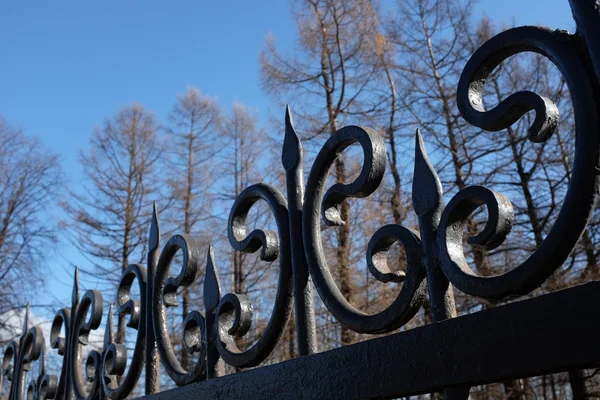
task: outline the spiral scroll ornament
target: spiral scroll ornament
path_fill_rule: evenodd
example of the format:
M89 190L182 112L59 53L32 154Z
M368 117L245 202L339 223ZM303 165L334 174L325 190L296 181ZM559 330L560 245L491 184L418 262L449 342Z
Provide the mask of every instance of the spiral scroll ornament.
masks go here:
M188 235L175 235L168 240L163 249L159 259L156 271L152 310L153 324L161 360L169 377L179 386L205 379L207 367L206 361L207 347L206 341L207 335L206 321L203 315L196 311L189 313L184 324L184 345L187 352L195 356L196 362L191 370L186 370L178 360L170 338L166 314L166 308L177 305L177 288L188 286L194 282L198 274L200 262L200 253L199 246L193 237ZM183 256L183 263L180 273L175 277L169 277L169 270L176 254L180 249Z
M29 328L29 304L26 310L22 333L18 340L9 342L5 350L2 365L2 377L0 380L0 388L5 378L11 382L8 400L19 400L25 398L26 393L32 392L32 394L36 392L37 386L36 384L42 382L39 378L34 386L36 387L33 391L26 387L27 373L32 370L32 362L39 360L42 356L40 372L40 376L45 375L44 361L44 339L42 331L38 326Z
M53 375L48 375L46 372L46 345L44 339L42 339L40 356L38 362L38 375L31 380L27 389L27 394L26 396L27 400L42 400L54 398L57 385L57 377Z
M240 193L234 204L230 213L228 231L230 243L235 250L246 252L254 252L261 249L260 258L265 261L274 261L279 258L280 266L278 283L274 306L268 323L263 333L256 343L246 350L240 350L234 339L244 336L250 327L253 308L247 296L239 294L229 293L220 300L217 311L219 340L217 342L219 353L225 362L236 367L249 367L258 365L268 357L281 337L290 315L293 302L292 269L288 213L286 200L276 188L265 184L257 184L249 187ZM270 231L254 230L247 234L246 220L251 207L259 200L265 201L270 207L278 227L278 235Z
M58 355L62 357L62 367L58 378L54 375L50 375L46 382L48 393L53 393L55 398L61 399L65 397L67 390L71 385L67 383L68 377L68 361L67 363L68 342L70 339L71 308L61 308L56 314L51 325L50 338L50 345L52 349L56 349ZM60 336L64 327L65 337Z
M490 249L501 244L512 226L512 207L508 199L499 193L480 187L468 187L456 194L444 211L439 230L444 273L455 286L465 293L485 298L497 299L529 293L540 285L563 264L584 230L597 198L600 167L599 126L597 96L593 95L597 82L589 58L578 42L579 38L564 31L552 31L546 28L526 26L508 30L497 35L484 44L476 51L468 62L459 81L457 99L460 112L467 121L476 126L488 130L501 130L509 126L530 110L535 110L535 119L529 130L529 140L536 142L547 141L558 125L558 109L551 100L528 91L512 94L491 110L484 110L482 94L485 81L499 64L510 56L522 52L536 52L547 58L557 66L567 83L572 99L576 125L575 158L570 183L563 203L555 223L539 248L517 267L505 273L489 277L479 276L469 268L462 248L463 236L463 226L473 211L480 205L487 205L489 218L484 231L469 240Z
M423 254L419 235L401 226L391 225L382 228L374 234L367 251L367 264L374 277L381 282L404 282L397 298L383 311L370 315L358 310L347 301L337 287L324 254L321 236L321 216L325 225L339 225L344 223L340 217L340 204L348 198L365 198L376 190L382 181L386 164L386 152L383 138L373 129L349 126L339 130L329 138L317 156L309 175L303 211L303 237L306 244L305 251L312 278L321 298L332 314L345 326L356 332L365 333L379 333L388 332L398 328L410 320L418 310L424 298L425 292ZM328 174L336 158L349 146L356 142L363 148L364 162L359 176L350 184L337 183L325 192L325 186ZM406 274L390 271L387 265L387 251L396 240L400 242L406 250L408 261Z
M72 319L70 337L68 344L68 362L69 374L72 379L72 385L73 393L76 399L95 399L99 395L102 385L101 367L102 359L102 349L90 351L85 362L85 379L83 373L82 345L88 345L90 332L97 329L101 324L103 309L103 297L100 291L94 290L87 290L79 301L78 273L76 269L72 300Z
M115 342L114 335L112 304L110 307L105 331L104 352L102 366L102 377L103 391L110 400L120 400L126 398L134 389L138 381L144 366L146 326L147 311L146 306L147 274L145 268L139 264L134 264L127 267L120 282L117 294L118 307L119 315L129 315L127 326L137 331L135 347L127 374L123 377L128 359L128 354L126 346ZM140 296L140 300L133 300L130 296L132 284L138 282Z

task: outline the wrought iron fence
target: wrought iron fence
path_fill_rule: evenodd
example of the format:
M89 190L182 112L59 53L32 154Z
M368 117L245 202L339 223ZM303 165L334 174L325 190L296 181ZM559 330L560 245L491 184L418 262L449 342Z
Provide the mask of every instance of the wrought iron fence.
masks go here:
M372 129L355 126L344 127L331 136L319 152L304 186L302 147L287 109L282 160L286 173L287 199L273 186L258 183L247 188L236 198L228 222L229 242L236 251L260 253L260 259L279 262L278 287L270 319L260 338L248 349L239 349L235 341L250 329L253 307L247 296L234 293L222 295L211 248L206 256L203 311L191 311L185 320L182 343L196 363L186 370L177 359L169 334L167 308L176 305L177 290L193 283L205 258L193 236L173 235L160 251L160 231L156 208L150 226L147 265L129 265L118 288L116 312L128 317L128 326L138 331L133 354L115 340L111 305L102 350L92 350L85 359L81 352L92 331L100 327L103 311L103 293L90 289L80 296L76 271L71 306L58 311L51 326L50 344L64 359L58 376L45 369L46 349L41 328L24 325L22 336L5 348L1 377L10 381L9 399L122 399L130 396L145 370L145 393L152 398L293 398L330 399L388 398L445 390L446 398L467 399L471 385L600 365L600 324L594 316L600 302L600 283L592 282L569 289L456 318L452 285L468 295L492 300L528 294L541 285L567 258L587 224L597 198L600 169L599 123L600 99L600 2L591 0L570 0L578 30L575 34L531 26L518 27L498 34L476 51L466 65L458 84L458 107L463 117L473 125L491 132L507 128L527 112L535 110L535 121L529 129L529 139L537 143L549 139L558 124L558 110L552 101L531 92L516 92L489 111L483 108L482 92L487 78L502 61L519 52L537 52L556 64L568 85L574 106L576 125L576 150L570 185L555 224L537 250L515 269L493 277L479 276L471 270L463 252L463 226L475 209L484 204L489 212L485 229L467 241L493 250L503 242L513 225L512 203L500 193L478 185L461 190L443 207L441 183L427 156L421 136L417 131L412 201L419 221L420 233L398 225L384 225L371 237L366 254L369 272L380 282L403 282L400 292L390 306L375 314L364 314L345 299L334 281L322 247L321 224L341 225L340 204L347 199L369 197L383 181L387 152L383 138ZM312 283L329 311L343 326L357 333L389 333L409 322L428 297L436 323L317 354ZM280 339L293 311L300 358L223 377L224 363L241 369L260 365L270 355ZM338 154L356 142L363 148L364 160L359 176L349 184L337 183L326 190L326 180ZM259 199L268 203L277 225L277 233L261 230L247 231L246 221L249 211ZM407 272L391 270L387 263L387 253L395 242L403 244L407 257ZM179 389L159 392L159 362ZM170 277L170 267L178 250L183 253L183 266L177 277ZM31 363L37 360L41 366L39 376L32 376ZM139 285L139 299L131 298L132 285ZM555 343L562 343L563 349L555 351Z

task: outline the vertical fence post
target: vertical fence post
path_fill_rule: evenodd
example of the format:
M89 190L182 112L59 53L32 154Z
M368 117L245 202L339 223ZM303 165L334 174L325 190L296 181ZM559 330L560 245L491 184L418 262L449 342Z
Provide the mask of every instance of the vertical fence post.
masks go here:
M296 331L299 356L313 354L317 350L312 283L310 279L304 249L302 234L302 210L304 197L303 166L302 146L293 126L293 123L289 107L286 107L285 128L285 136L282 155L282 163L286 172L286 181L288 202L293 274Z
M570 5L577 28L577 33L581 34L584 38L593 64L597 81L600 76L600 0L569 0Z
M146 360L145 383L145 395L156 393L160 390L160 381L159 358L153 325L153 317L152 308L154 304L152 300L155 271L158 261L160 249L160 232L157 207L155 202L153 206L153 212L149 235L149 239L147 263L146 305L146 310L143 311L146 313Z
M414 207L419 219L422 245L424 249L428 286L433 320L437 322L456 317L456 311L452 287L440 267L440 255L437 237L437 232L443 207L443 193L441 183L435 171L428 158L420 132L417 129L415 147L415 165L413 181L413 190L412 194ZM454 387L444 389L445 400L463 400L469 398L470 387Z

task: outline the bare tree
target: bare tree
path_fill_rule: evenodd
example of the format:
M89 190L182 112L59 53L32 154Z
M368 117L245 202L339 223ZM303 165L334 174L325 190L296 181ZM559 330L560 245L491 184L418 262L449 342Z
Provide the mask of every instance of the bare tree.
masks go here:
M0 297L0 331L9 328L7 319L16 308L23 307L29 289L40 287L39 283L44 280L43 268L47 257L56 243L57 227L50 218L49 211L54 205L63 183L63 176L58 156L48 151L37 138L27 136L23 131L13 128L0 116L0 280L2 284Z
M179 225L183 222L183 232L187 234L198 233L201 224L208 219L211 205L210 191L215 182L216 167L214 162L219 151L218 142L221 120L221 113L216 99L208 96L203 96L198 89L189 86L186 93L178 95L176 103L169 116L168 143L170 173L167 180L171 202L169 209L170 223Z
M261 178L259 171L260 166L256 163L260 160L260 153L266 150L261 143L261 139L266 139L266 133L262 132L258 126L257 116L241 103L234 103L230 113L225 117L221 133L228 143L222 155L223 164L222 169L223 183L221 187L221 198L231 201L235 200L242 191L253 183L260 182ZM247 293L250 284L247 280L248 276L258 267L257 260L244 271L247 255L239 252L233 252L233 275L232 288L235 293Z
M159 126L154 114L147 111L140 105L135 104L123 108L112 118L107 118L102 127L95 129L91 138L89 150L80 154L80 160L86 180L79 190L70 192L70 200L63 203L63 207L69 219L70 237L74 245L92 263L93 269L82 269L114 288L119 282L123 272L130 263L143 261L147 239L147 229L152 208L152 202L159 194L158 189L157 162L162 152L157 135ZM124 318L120 317L117 338L120 344L124 339Z
M468 0L409 0L397 2L396 13L386 24L387 34L398 50L395 68L397 81L401 84L398 90L403 94L399 97L407 117L424 133L426 138L433 141L439 151L436 155L436 167L444 183L444 189L450 192L466 188L468 184L488 184L493 171L480 172L475 166L483 161L488 162L499 154L504 148L485 142L480 130L467 124L460 116L456 103L456 86L464 65L472 53L487 37L471 21L472 2ZM478 246L470 246L471 259L479 274L488 275L493 268L485 250ZM527 381L504 381L504 390L509 399L522 399ZM457 301L459 310L492 306L489 302L470 298L461 298L459 293ZM469 219L468 229L472 236L479 229L482 209L474 217ZM425 319L431 321L430 310L425 303Z
M257 114L242 104L234 103L230 111L224 114L221 134L223 150L219 156L220 162L221 178L218 190L219 197L226 206L220 228L226 226L230 207L243 190L253 184L264 181L263 171L268 170L271 163L269 143L267 133L259 126ZM231 254L232 274L231 287L233 292L248 295L255 305L255 319L252 324L252 328L248 335L239 339L239 345L243 347L252 341L266 325L260 318L264 306L260 306L274 289L276 282L273 275L278 272L273 263L266 263L259 258L258 253L251 254L243 252L233 251L227 244L222 253ZM271 218L271 212L263 201L259 201L250 211L247 221L249 228L273 229L273 222ZM229 242L224 238L223 243ZM222 232L225 238L226 232Z
M514 195L510 197L516 200L515 215L515 230L520 233L519 238L508 245L513 251L521 247L523 255L527 256L541 245L560 209L560 203L564 198L568 184L571 179L571 160L574 153L575 129L571 102L567 92L566 82L555 67L546 59L540 56L519 56L505 61L497 74L491 81L492 92L498 102L509 95L521 89L525 81L528 88L554 101L561 111L561 119L557 131L546 143L534 144L527 140L527 130L534 118L530 115L524 116L518 123L508 128L501 137L495 138L496 145L506 148L505 166L502 162L496 164L492 180L503 184ZM593 250L595 240L589 232L594 226L593 220L582 235L581 242L572 253L564 268L556 272L539 291L556 290L578 284L581 276L593 278L596 274L597 258ZM589 397L585 371L573 369L568 372L568 381L574 397L584 399Z
M203 241L207 247L208 242L206 222L212 217L211 208L212 192L211 187L215 184L217 143L220 126L220 111L216 99L202 95L198 89L188 86L187 93L178 95L177 101L169 116L169 161L169 172L167 182L169 190L170 205L167 214L170 224L180 230L183 221L183 234L192 234L196 237L204 236ZM185 287L181 293L182 322L186 319L189 312L190 302L189 288ZM181 346L182 365L188 366L188 352Z
M308 130L315 136L334 134L348 115L362 114L361 98L365 93L365 88L374 72L364 60L370 41L366 39L375 33L376 11L371 0L303 0L295 2L293 12L298 26L299 46L294 56L284 56L278 51L273 38L268 38L265 49L261 54L261 74L263 86L267 92L280 97L294 95L294 107L301 131ZM350 251L351 214L350 205L347 201L341 204L339 227L337 231L336 264L341 292L348 301L353 301L353 281L350 269ZM335 177L338 183L348 178L344 159L340 154L335 163ZM350 330L341 327L341 340L343 344L353 343L354 335Z
M388 161L393 182L393 187L390 201L394 222L400 225L406 217L407 209L402 203L401 195L402 187L402 178L399 170L398 151L397 147L398 135L399 116L401 109L401 101L399 98L394 75L394 58L396 54L395 48L385 33L378 33L373 44L375 67L383 79L377 81L377 88L383 87L382 94L376 96L377 104L383 108L382 113L377 114L382 120L382 130L385 132L388 143Z

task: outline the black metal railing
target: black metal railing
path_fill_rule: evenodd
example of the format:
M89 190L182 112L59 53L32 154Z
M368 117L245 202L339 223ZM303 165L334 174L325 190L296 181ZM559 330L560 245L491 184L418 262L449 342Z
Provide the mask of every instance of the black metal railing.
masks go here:
M467 122L485 130L496 131L507 128L529 111L535 111L535 121L529 129L529 139L535 142L547 141L558 125L558 110L553 102L532 92L516 92L490 110L483 109L483 89L487 78L502 61L519 52L537 52L557 65L569 88L574 107L576 126L575 158L570 184L557 220L541 245L519 267L492 277L477 275L469 266L463 251L465 224L475 209L485 204L489 215L484 230L467 241L492 250L501 245L510 231L514 218L511 202L500 193L478 185L461 190L443 207L442 185L427 156L421 136L417 130L412 202L419 221L420 233L399 225L383 225L371 238L366 253L369 272L380 282L403 282L400 292L387 308L375 314L365 314L347 301L336 285L323 250L320 224L341 225L340 204L347 199L369 197L381 184L386 166L386 148L383 138L372 129L355 126L343 127L329 138L316 157L305 186L303 182L303 149L287 109L282 160L286 173L287 198L273 186L258 183L247 188L237 197L228 220L229 243L238 252L260 252L260 259L279 262L279 277L273 310L263 333L250 348L239 349L235 341L249 332L253 307L247 296L234 293L222 295L212 249L204 256L192 235L175 235L160 249L159 219L155 208L149 233L147 265L133 264L126 269L118 289L116 310L109 309L103 348L81 355L91 331L100 328L104 304L101 291L89 290L80 296L76 271L71 306L58 311L51 326L50 344L63 358L62 370L56 376L45 369L46 343L40 327L29 327L26 317L22 337L6 346L1 377L10 381L9 399L123 399L131 395L144 371L146 394L158 398L307 398L320 399L387 398L444 390L447 398L466 399L471 385L600 365L600 351L597 342L600 324L594 314L600 304L600 283L593 283L456 318L452 285L468 295L492 300L531 293L565 262L586 226L597 200L600 169L600 2L591 0L570 0L578 31L574 34L534 26L517 27L496 35L477 50L469 60L458 83L458 108ZM312 284L328 310L343 326L357 333L390 333L410 322L427 297L436 323L317 354ZM185 320L182 343L195 362L189 370L181 366L170 337L166 309L177 304L177 289L190 285L204 265L204 310L192 310ZM358 143L365 157L359 176L350 184L337 183L326 190L326 182L335 159L348 146ZM299 358L223 377L225 364L241 369L258 366L270 356L282 335L293 311ZM278 231L247 230L246 220L250 210L259 199L269 204ZM114 340L113 311L128 317L128 326L138 331L133 354ZM395 242L402 243L407 255L407 271L392 271L387 263L387 253ZM178 389L159 393L159 362ZM177 277L170 277L170 267L178 250L183 253L183 265ZM39 376L32 376L31 363L40 362ZM132 285L139 285L139 299L131 298ZM567 347L559 351L552 351L558 341Z

